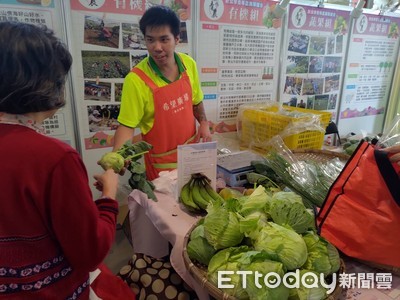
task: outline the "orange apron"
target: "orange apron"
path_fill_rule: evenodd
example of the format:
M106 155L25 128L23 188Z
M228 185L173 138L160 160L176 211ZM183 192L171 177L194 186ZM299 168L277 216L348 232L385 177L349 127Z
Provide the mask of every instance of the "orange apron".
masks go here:
M152 180L158 177L159 172L172 170L177 168L177 146L194 141L196 129L193 112L192 95L192 90L189 78L185 70L182 74L181 78L163 87L159 87L140 69L135 67L131 70L140 77L153 92L154 104L154 121L153 126L147 134L142 134L143 140L153 145L153 149L144 156L146 168L146 172L148 180Z

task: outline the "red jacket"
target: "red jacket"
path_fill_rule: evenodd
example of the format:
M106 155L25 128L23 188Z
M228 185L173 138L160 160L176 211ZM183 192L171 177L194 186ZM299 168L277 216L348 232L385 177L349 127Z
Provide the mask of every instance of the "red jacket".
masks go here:
M32 129L18 125L0 124L0 278L0 299L71 299L75 297L86 300L89 294L88 279L89 272L95 270L107 254L114 240L118 203L110 199L104 199L94 202L88 183L87 172L81 159L77 152L65 143L37 133Z

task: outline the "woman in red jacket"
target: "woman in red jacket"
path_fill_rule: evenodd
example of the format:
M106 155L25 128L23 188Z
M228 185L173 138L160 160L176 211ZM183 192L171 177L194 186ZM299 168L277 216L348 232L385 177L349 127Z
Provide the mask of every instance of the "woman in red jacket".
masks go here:
M87 173L79 154L65 143L53 138L45 136L42 122L53 115L65 104L64 93L65 78L72 64L72 58L66 47L48 29L22 23L0 22L0 195L0 299L88 299L90 290L89 281L89 272L96 270L107 254L114 240L118 204L114 199L117 191L118 177L111 169L95 177L97 186L102 192L101 198L94 202L88 183ZM110 276L110 285L117 280L122 281L114 276ZM113 293L117 295L120 290L114 289ZM99 279L105 277L100 274Z

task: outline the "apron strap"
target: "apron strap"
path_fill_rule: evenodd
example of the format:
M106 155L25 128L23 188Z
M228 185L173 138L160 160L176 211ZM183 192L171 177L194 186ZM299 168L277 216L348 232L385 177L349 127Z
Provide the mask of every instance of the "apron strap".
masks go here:
M177 163L175 162L171 162L167 163L152 163L153 167L157 169L176 169L177 167ZM149 153L149 155L153 158L159 158L173 154L177 152L177 149L175 149L165 152L156 154L152 153ZM197 133L194 134L194 135L187 140L184 144L188 144L192 142L195 138L197 135Z
M154 154L155 153L150 153L150 156L153 157L157 157L155 158L166 156L174 153L177 152L177 149L174 149L166 152ZM195 134L186 141L185 141L184 145L191 143L195 138L197 135L197 133L195 133Z
M157 89L159 88L152 80L149 76L145 74L142 70L136 67L130 71L138 75L150 88L153 92Z
M153 163L153 167L157 169L176 169L177 167L177 163Z

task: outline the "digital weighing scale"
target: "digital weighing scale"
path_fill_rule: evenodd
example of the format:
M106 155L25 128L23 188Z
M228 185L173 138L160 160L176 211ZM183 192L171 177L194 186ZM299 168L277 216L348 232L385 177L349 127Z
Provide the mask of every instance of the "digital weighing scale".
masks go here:
M260 156L250 151L245 150L238 152L219 155L217 157L217 178L223 178L227 185L233 187L242 186L247 183L247 179L246 174L250 172L254 171L254 169L251 165L251 161L263 159Z

